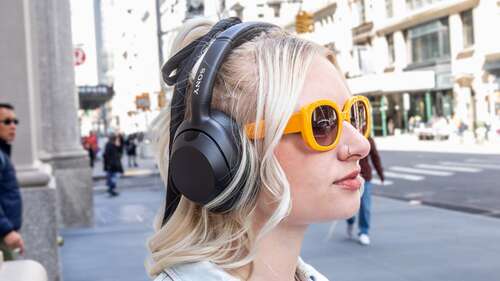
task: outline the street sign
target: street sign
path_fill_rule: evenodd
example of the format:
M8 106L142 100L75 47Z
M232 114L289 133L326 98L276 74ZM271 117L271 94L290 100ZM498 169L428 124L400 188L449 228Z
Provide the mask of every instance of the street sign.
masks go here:
M74 62L75 66L78 66L84 63L86 58L86 55L83 49L81 48L75 48L74 51Z

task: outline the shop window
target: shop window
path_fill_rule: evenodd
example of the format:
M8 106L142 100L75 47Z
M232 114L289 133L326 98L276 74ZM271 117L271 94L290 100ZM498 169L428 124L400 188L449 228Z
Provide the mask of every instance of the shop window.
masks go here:
M474 38L473 19L472 10L468 10L468 11L463 12L460 14L463 26L463 42L464 48L471 47L474 43Z
M408 38L410 41L411 54L412 62L415 63L429 62L441 59L449 59L450 55L450 48L448 18L429 22L413 28L408 31Z

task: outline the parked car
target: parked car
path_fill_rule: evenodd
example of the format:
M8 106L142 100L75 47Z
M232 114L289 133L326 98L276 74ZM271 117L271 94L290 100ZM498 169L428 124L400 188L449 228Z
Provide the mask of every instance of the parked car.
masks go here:
M418 136L419 140L448 140L452 132L449 122L443 117L433 119L431 122L424 123L420 123L418 127L415 130L415 134Z

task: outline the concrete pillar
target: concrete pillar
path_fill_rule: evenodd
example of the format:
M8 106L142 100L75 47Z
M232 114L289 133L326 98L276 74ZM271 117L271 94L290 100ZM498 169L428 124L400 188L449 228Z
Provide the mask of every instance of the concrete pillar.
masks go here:
M450 50L452 61L452 65L455 61L458 53L463 50L463 27L461 18L459 14L454 14L449 16L449 23L450 45Z
M25 0L17 1L0 1L0 36L5 39L0 45L0 87L1 99L14 105L16 113L21 122L19 126L16 140L13 144L13 160L15 165L23 199L23 224L21 232L25 241L26 252L24 257L40 262L46 269L49 274L49 281L60 281L59 254L57 243L56 198L55 184L48 165L42 163L39 159L39 126L43 121L40 117L37 102L38 93L36 63L37 58L35 34L33 29L31 1Z
M386 36L377 36L373 38L372 57L373 60L372 63L373 70L377 73L383 73L385 68L389 66L388 49L387 41L385 37Z
M38 36L37 45L38 59L34 62L38 72L38 78L41 114L41 142L40 150L43 161L52 165L54 175L56 179L59 220L62 227L80 227L93 225L93 203L91 171L88 164L87 154L83 149L80 143L80 136L77 112L78 108L78 96L75 85L74 77L73 54L69 0L39 0L31 2L34 7L33 26Z
M395 31L394 34L393 43L394 41L395 63L394 61L395 69L398 71L402 71L403 67L404 69L408 63L408 50L403 33L402 31Z

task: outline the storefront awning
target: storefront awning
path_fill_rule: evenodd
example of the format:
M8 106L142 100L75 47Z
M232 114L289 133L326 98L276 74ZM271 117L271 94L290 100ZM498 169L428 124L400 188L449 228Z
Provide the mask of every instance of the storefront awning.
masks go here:
M80 109L86 110L90 110L98 108L113 97L114 93L113 87L105 85L97 85L95 86L79 86L78 89L79 99L80 105Z
M349 79L347 81L353 95L354 94L371 94L373 95L385 93L423 91L435 88L435 75L434 71L407 71L407 72L376 74L371 74Z

